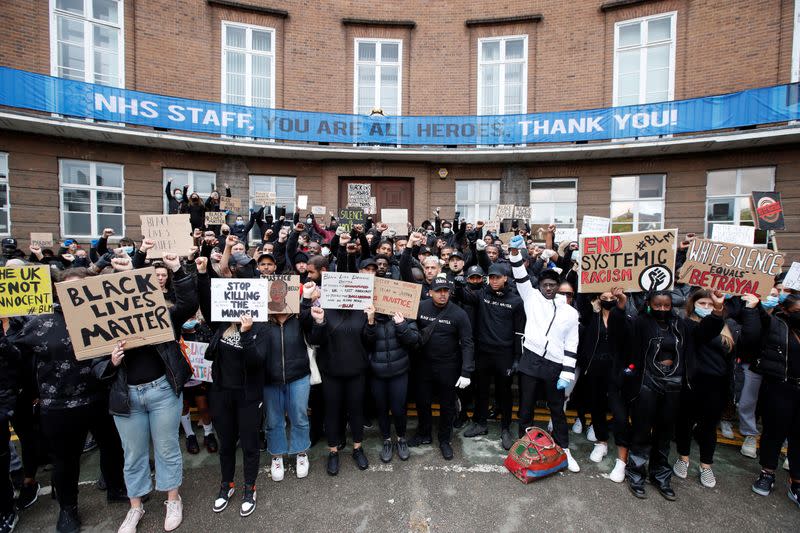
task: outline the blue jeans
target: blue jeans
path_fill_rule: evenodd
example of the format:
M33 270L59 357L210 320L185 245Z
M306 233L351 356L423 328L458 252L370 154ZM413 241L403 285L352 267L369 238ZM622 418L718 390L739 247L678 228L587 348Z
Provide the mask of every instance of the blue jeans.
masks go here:
M310 447L309 424L307 411L310 389L310 376L305 376L286 385L267 385L264 389L264 403L266 408L267 448L272 455L295 454L305 452ZM291 447L287 442L286 427L286 413L291 424L290 433Z
M124 453L124 477L129 497L141 497L152 491L149 462L149 450L151 438L153 443L156 472L156 491L167 491L176 489L182 484L182 457L179 439L179 427L182 408L182 395L176 396L165 376L146 384L128 386L129 394L130 412L129 416L113 416L122 442Z

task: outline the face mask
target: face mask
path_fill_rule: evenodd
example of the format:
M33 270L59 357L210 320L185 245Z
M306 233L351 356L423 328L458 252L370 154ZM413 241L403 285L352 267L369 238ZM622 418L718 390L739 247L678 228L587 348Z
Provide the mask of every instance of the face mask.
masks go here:
M779 303L784 303L788 297L789 295L789 293L785 292L782 291L779 295Z
M426 231L427 236L428 235L431 235L435 232L431 229L430 229Z
M313 219L309 217L309 218L306 219L306 224L308 225L312 225L313 221Z
M244 225L244 221L240 220L236 220L235 223L236 226L242 226Z
M134 247L132 246L124 246L122 248L125 253L129 255L132 255L134 251Z
M601 300L600 303L601 307L606 310L610 310L614 308L617 304L617 302L612 300L612 301Z
M694 312L698 317L703 318L708 317L711 313L711 309L707 308L695 307Z
M183 200L183 195L180 193L178 193L174 195L175 200L179 202Z
M581 258L581 256L580 251L575 250L577 251L573 251L572 256L571 256L573 261L576 263L580 264Z
M779 301L779 297L771 295L767 297L766 301L762 301L762 306L767 309L772 309L776 307L778 305Z
M183 329L190 330L196 328L199 323L199 321L195 319L191 320L185 321L182 327Z
M330 252L331 251L327 248L322 248L321 250L321 254L324 258L325 257L329 256Z
M229 231L225 230L223 231L221 231L221 235L225 236L229 235Z
M725 300L728 300L732 298L732 295L730 294L725 294L724 297Z
M557 304L566 304L567 302L566 296L561 294L556 294L554 299Z
M448 227L446 227L442 229L443 233L444 234L446 235L451 233L452 229Z
M248 263L250 259L247 255L246 253L233 253L232 257L236 263L240 265L244 265Z
M665 321L671 317L671 311L657 310L652 310L652 308L649 312L651 316L657 320L661 321Z

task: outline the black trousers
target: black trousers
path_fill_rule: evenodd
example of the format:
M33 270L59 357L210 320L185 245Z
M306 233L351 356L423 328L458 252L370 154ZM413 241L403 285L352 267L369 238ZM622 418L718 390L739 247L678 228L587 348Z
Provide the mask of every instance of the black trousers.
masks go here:
M520 399L518 434L521 438L525 433L525 429L533 424L534 411L538 391L544 394L550 413L553 424L553 438L558 445L566 449L569 444L569 434L566 416L564 410L565 391L556 388L562 366L525 350L532 364L529 370L531 374L519 373Z
M507 374L513 363L513 354L503 351L491 352L481 350L476 353L476 370L474 374L476 385L475 414L474 419L477 423L483 425L487 423L491 382L494 380L496 401L500 411L502 429L508 429L511 423L512 405L512 378Z
M406 398L408 383L408 372L388 378L382 378L372 375L371 384L375 408L377 412L379 426L384 440L391 438L391 429L390 424L393 419L397 438L404 438L406 433Z
M3 515L14 510L14 489L9 475L10 457L10 448L9 450L10 436L9 423L8 419L0 417L0 515Z
M711 376L698 373L692 381L691 388L687 388L682 391L678 416L675 429L677 454L686 456L690 454L692 436L696 440L699 446L701 463L712 464L717 440L716 428L720 421L730 395L730 381L729 376Z
M800 480L800 386L765 378L762 382L760 391L759 404L762 416L763 429L760 444L760 463L763 468L773 470L777 468L781 448L784 440L788 438L788 455L791 479Z
M210 409L214 426L219 442L219 454L222 479L222 483L231 483L235 480L237 439L239 441L243 454L243 463L244 483L248 486L255 485L259 468L260 450L258 436L261 425L261 409L262 397L247 399L245 389L227 389L212 387L209 397Z
M365 386L365 378L363 374L349 377L340 377L324 375L322 379L323 394L325 402L325 434L330 448L334 447L345 441L345 437L343 431L342 424L345 414L349 415L349 422L354 443L362 443L364 434L363 423L364 425L363 406Z
M109 413L106 402L100 401L86 406L64 409L41 410L42 433L48 442L53 460L53 483L61 507L77 505L79 474L80 476L80 461L87 434L90 430L99 447L101 471L109 491L126 490L123 475L124 458L121 442L112 417Z
M633 484L643 484L647 477L649 460L649 478L660 485L671 480L672 470L669 460L670 447L680 400L680 391L667 391L655 390L647 385L643 384L638 396L632 403L631 409L632 427L631 441L626 469L626 475Z
M416 403L418 414L418 434L426 437L432 435L432 412L431 408L435 391L438 395L440 406L440 414L438 430L438 442L450 442L452 437L452 426L455 414L456 384L460 375L460 365L437 365L426 361L419 365L417 378L418 382Z
M14 414L11 420L12 425L20 443L22 464L25 478L34 479L38 469L40 457L47 454L42 445L42 438L39 428L38 414L34 412L32 395L24 391L18 396Z
M606 443L609 439L609 428L613 431L616 445L626 448L629 444L630 432L630 425L628 421L628 408L623 399L619 386L615 381L613 361L593 360L580 380L588 391L587 399L591 414L594 431L598 441ZM612 421L610 427L607 418L609 409L612 415Z

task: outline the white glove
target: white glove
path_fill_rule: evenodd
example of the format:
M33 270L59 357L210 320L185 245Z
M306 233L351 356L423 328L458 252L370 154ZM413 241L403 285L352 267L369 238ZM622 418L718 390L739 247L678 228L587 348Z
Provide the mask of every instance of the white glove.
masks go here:
M481 251L485 250L487 245L485 241L482 239L480 239L476 241L476 249L477 251Z
M542 253L542 259L546 262L550 261L550 259L557 255L557 252L553 250L549 249L545 249Z
M463 389L469 386L471 382L470 378L463 377L459 377L455 385L458 388Z

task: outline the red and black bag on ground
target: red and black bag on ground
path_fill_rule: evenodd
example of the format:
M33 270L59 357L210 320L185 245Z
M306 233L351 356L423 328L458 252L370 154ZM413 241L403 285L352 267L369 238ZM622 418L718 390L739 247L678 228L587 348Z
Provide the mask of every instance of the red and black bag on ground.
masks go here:
M532 481L557 472L567 467L567 457L563 449L556 444L548 432L538 427L528 427L524 436L515 442L504 462L504 466L521 481L526 484Z

